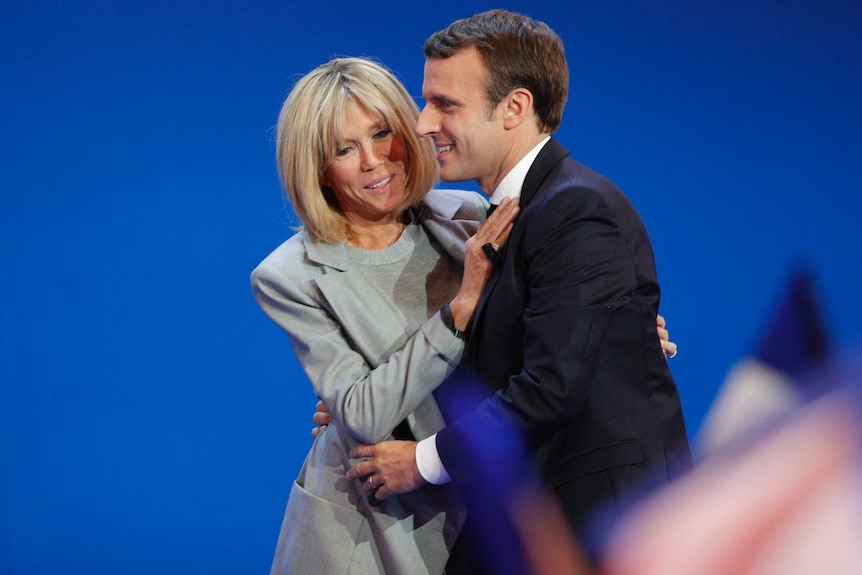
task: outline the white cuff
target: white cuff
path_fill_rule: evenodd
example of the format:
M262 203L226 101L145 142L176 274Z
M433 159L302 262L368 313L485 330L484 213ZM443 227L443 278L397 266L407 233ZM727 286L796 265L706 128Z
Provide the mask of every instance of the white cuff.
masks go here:
M420 475L429 483L437 485L451 482L451 478L443 465L438 453L436 445L436 434L418 442L416 449L416 462Z

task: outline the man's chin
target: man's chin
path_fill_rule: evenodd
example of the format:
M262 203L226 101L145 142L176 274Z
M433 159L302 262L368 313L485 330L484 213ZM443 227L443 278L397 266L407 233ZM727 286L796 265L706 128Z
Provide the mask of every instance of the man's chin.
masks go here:
M470 180L471 178L462 176L453 170L449 170L441 169L438 175L439 179L444 182L460 182Z

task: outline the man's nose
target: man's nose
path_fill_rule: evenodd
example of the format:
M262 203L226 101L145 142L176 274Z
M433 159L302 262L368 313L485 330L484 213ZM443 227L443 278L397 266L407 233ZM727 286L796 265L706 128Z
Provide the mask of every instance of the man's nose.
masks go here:
M418 135L424 137L432 135L438 131L436 117L433 111L426 105L421 111L417 122L416 131Z

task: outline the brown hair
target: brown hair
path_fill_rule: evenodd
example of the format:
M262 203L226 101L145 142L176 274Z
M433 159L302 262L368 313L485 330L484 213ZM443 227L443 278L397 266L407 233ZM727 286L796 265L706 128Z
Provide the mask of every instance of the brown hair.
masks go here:
M525 88L532 93L540 131L550 133L556 131L560 124L568 93L568 72L563 43L559 36L544 23L514 12L496 9L453 22L446 28L435 33L426 40L424 51L426 58L449 58L464 48L475 47L483 58L488 72L486 95L491 108L495 107L508 93L517 88Z

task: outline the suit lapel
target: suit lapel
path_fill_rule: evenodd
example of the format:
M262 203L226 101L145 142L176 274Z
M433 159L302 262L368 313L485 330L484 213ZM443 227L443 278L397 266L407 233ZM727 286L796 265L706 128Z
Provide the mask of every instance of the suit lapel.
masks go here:
M555 139L551 138L540 151L527 173L522 187L519 201L521 214L534 198L553 167L562 159L569 155L568 151L559 144ZM496 287L501 274L501 268L508 265L516 265L509 262L515 255L512 250L508 249L513 237L518 233L518 226L523 223L520 217L516 221L509 242L504 248L503 264L496 267L488 281L482 295L471 330L471 338L481 320L486 303Z
M560 160L569 155L569 152L564 148L552 137L542 149L534 161L525 178L521 193L520 206L522 212L536 195L542 184L551 170Z

